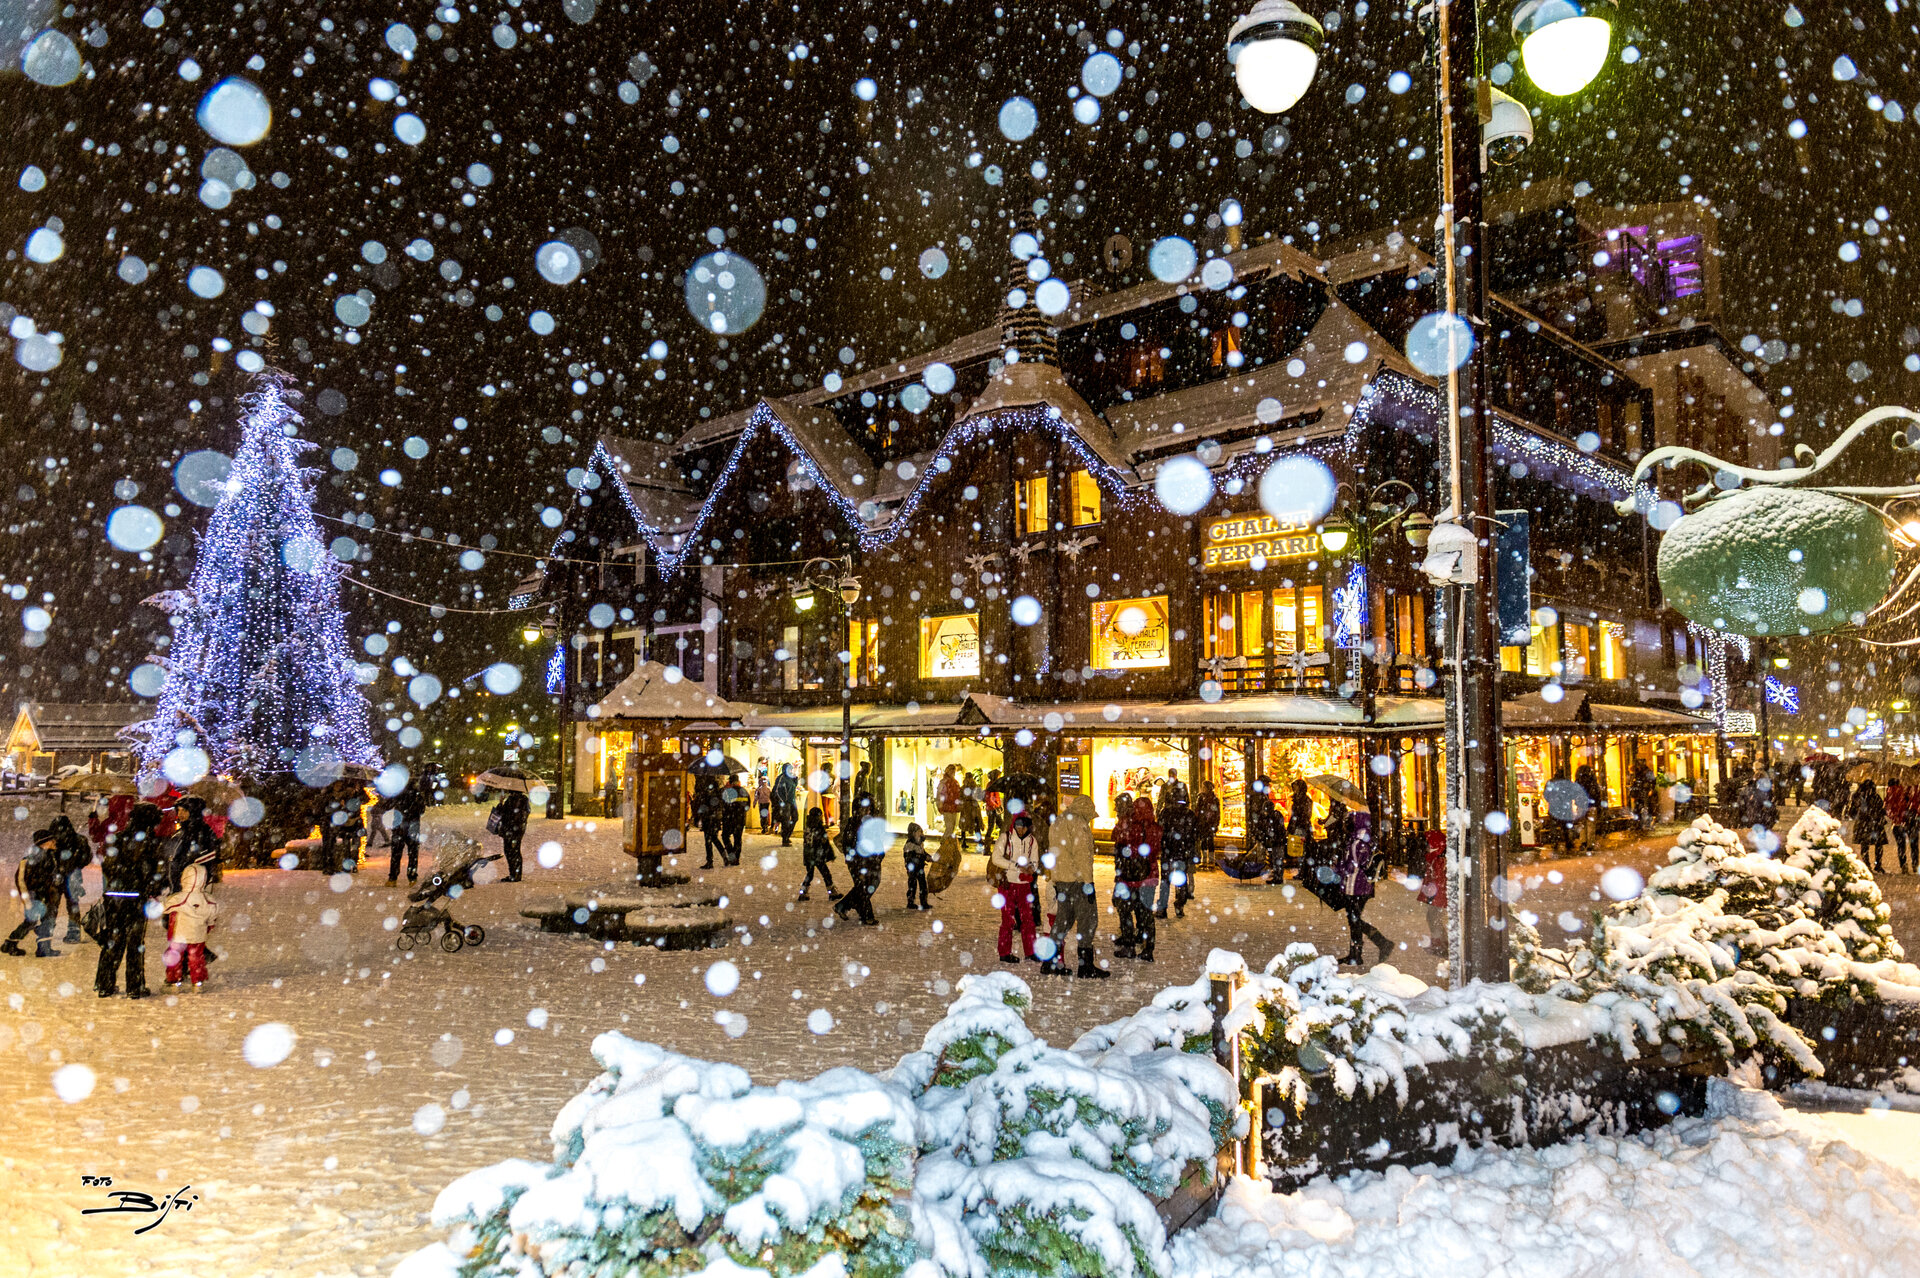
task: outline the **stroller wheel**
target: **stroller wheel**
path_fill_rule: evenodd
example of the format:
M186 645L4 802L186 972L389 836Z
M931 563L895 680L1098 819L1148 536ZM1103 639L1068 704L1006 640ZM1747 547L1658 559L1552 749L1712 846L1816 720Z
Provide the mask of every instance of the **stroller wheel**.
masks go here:
M468 946L478 946L482 944L485 938L485 929L479 925L468 925L463 929L464 937L464 943Z
M417 939L412 932L402 930L396 938L396 947L402 951L411 951L417 945Z
M455 929L449 929L441 938L441 948L447 953L456 953L463 948L464 940L462 933Z

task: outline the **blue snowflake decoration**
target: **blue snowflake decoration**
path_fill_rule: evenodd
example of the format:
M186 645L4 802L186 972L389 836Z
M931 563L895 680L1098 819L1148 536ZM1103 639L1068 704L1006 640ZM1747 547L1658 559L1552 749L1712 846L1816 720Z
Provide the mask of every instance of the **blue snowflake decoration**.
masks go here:
M1797 686L1786 684L1774 676L1767 675L1764 684L1764 693L1767 703L1777 707L1789 714L1798 714L1800 707L1799 696Z

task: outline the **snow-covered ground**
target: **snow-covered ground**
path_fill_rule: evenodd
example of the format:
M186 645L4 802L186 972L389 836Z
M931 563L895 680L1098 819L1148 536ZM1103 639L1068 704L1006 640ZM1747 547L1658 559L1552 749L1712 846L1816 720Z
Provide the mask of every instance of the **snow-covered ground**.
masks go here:
M883 1070L912 1048L947 1005L960 975L996 966L996 916L977 856L931 914L907 913L897 860L888 864L878 927L831 926L823 893L797 904L798 848L761 867L777 840L750 834L743 868L702 872L694 855L679 867L725 889L738 932L724 951L662 952L539 933L517 915L522 904L631 873L610 824L535 821L529 833L527 883L486 885L454 906L455 917L488 927L481 949L400 956L384 923L403 909L404 893L384 886L384 866L332 882L307 872L233 872L216 891L224 910L211 982L201 993L136 1002L92 996L93 947L83 941L58 960L0 960L0 1089L13 1137L0 1152L1 1251L10 1270L31 1274L381 1274L436 1235L425 1224L435 1194L458 1174L510 1156L546 1157L552 1116L597 1070L586 1050L595 1033L612 1028L701 1058L737 1062L763 1082L844 1065ZM1192 980L1215 945L1261 961L1295 939L1343 951L1345 922L1305 896L1204 874L1188 918L1163 923L1156 965L1116 961L1117 980L1051 981L1024 967L1037 999L1028 1024L1055 1043L1138 1008L1165 985ZM1584 918L1600 871L1620 863L1650 868L1654 844L1522 870L1522 902L1549 929L1561 915ZM81 1213L108 1200L83 1174L158 1197L189 1183L199 1202L136 1237L152 1216ZM1399 942L1419 943L1424 915L1407 890L1389 884L1368 916ZM243 1049L251 1030L272 1022L297 1035L284 1062L258 1069ZM478 836L484 809L454 806L429 814L429 835ZM9 872L38 811L22 813L0 835L0 871ZM719 998L704 978L721 958L740 967L740 989ZM64 1101L54 1085L86 1078L77 1063L96 1078L90 1096ZM158 990L161 928L150 928L149 978ZM1912 905L1896 896L1896 929L1911 938ZM1424 954L1402 951L1395 962L1423 975ZM557 866L535 859L545 841L559 845Z

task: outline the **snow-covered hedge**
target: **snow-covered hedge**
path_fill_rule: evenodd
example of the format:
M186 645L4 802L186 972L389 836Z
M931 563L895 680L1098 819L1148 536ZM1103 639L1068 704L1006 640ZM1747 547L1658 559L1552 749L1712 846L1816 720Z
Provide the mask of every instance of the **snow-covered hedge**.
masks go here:
M1060 1050L1035 1037L1023 1021L1032 994L1018 977L994 972L966 979L948 1015L886 1076L835 1068L811 1080L758 1086L738 1067L699 1061L613 1033L600 1035L591 1050L605 1072L562 1109L553 1126L554 1162L511 1160L460 1178L440 1193L432 1219L449 1237L407 1259L396 1278L740 1278L748 1273L786 1278L963 1278L1070 1273L1096 1278L1166 1278L1166 1237L1153 1202L1193 1175L1207 1179L1240 1117L1232 1078L1211 1059L1207 981L1166 990L1147 1007Z
M1546 946L1533 929L1515 922L1515 981L1528 990L1579 1000L1622 995L1653 1009L1666 1040L1713 1052L1728 1061L1752 1052L1787 1058L1809 1075L1822 1073L1811 1042L1784 1020L1790 999L1846 1004L1884 1000L1920 1001L1920 970L1900 961L1903 955L1891 932L1887 908L1867 868L1840 838L1838 822L1816 807L1805 814L1788 835L1786 857L1777 860L1748 850L1738 836L1703 817L1679 834L1666 866L1652 874L1642 895L1596 914L1590 936L1560 949Z

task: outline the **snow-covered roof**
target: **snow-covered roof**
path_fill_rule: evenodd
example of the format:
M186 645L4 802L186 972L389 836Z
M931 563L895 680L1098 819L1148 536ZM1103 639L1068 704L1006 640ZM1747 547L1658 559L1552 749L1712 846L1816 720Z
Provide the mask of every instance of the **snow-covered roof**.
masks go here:
M956 704L931 704L909 703L905 705L856 704L851 707L852 728L862 732L883 730L898 733L920 731L952 731L962 707ZM838 734L842 723L840 707L831 705L783 710L753 708L741 719L744 727L755 730L780 728L797 735Z
M150 716L152 707L137 703L25 703L20 706L12 733L12 743L16 746L30 742L41 751L119 751L129 748L120 734L123 729Z
M1564 690L1558 700L1550 701L1538 690L1503 700L1501 708L1502 727L1514 729L1587 726L1629 731L1707 733L1716 731L1712 721L1692 715L1648 706L1615 704L1593 700L1585 689Z
M702 685L682 678L678 670L653 661L642 664L588 711L588 717L600 720L739 720L750 707L735 704L708 692Z
M959 432L968 420L1015 408L1042 407L1055 411L1051 414L1073 431L1103 462L1129 481L1135 480L1128 455L1117 444L1114 430L1068 384L1059 367L1027 361L1006 364L988 383L953 428Z

